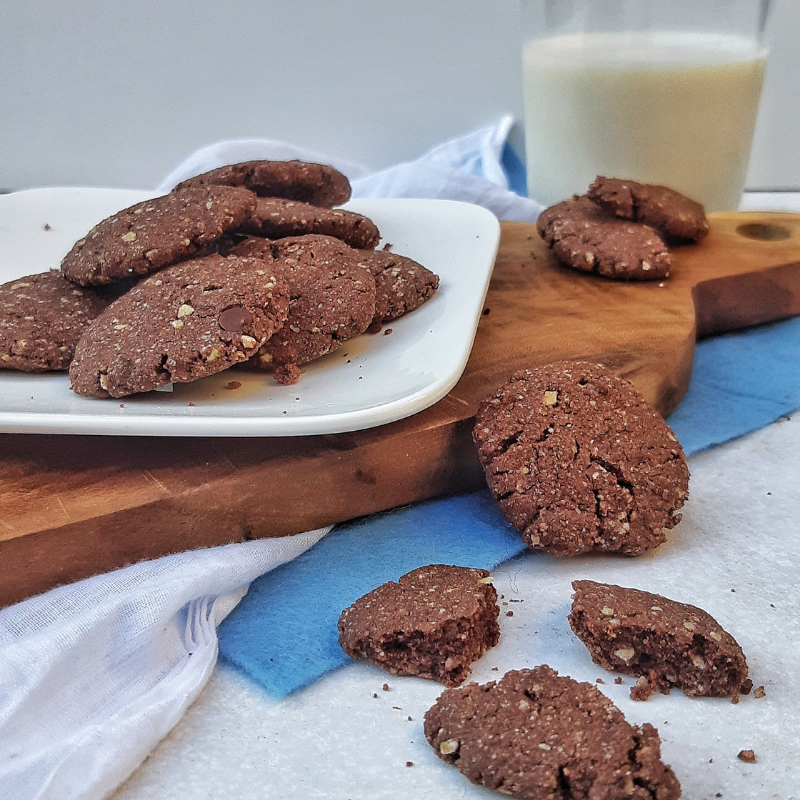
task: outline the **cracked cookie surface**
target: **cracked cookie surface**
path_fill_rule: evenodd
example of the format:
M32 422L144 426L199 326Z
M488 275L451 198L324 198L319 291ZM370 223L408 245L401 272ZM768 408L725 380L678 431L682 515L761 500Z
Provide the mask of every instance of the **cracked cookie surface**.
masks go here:
M681 795L680 786L670 767L660 760L660 740L656 729L649 724L638 727L628 723L621 712L594 686L562 676L544 664L534 668L507 672L500 681L445 690L425 715L424 730L426 738L441 759L456 766L470 781L510 796L535 800L611 800L626 798L633 800L673 800Z
M702 205L665 186L598 176L587 191L587 197L617 217L640 222L650 226L667 236L696 242L705 237L710 227Z
M499 641L497 594L488 571L480 569L437 564L418 568L369 592L343 611L338 622L340 644L346 653L356 659L364 658L394 674L427 677L449 686L458 685L469 676L472 664Z
M140 282L105 310L88 328L79 342L70 369L72 388L77 394L99 397L119 397L152 390L171 382L186 383L221 371L252 356L287 317L289 302L288 284L279 272L261 259L210 255L170 267Z
M64 278L57 269L48 272L22 277L0 286L0 369L11 369L29 372L42 372L52 370L67 370L72 359L76 345L85 329L115 299L115 295L76 285Z
M279 197L328 208L344 203L350 198L351 188L347 177L331 166L297 160L285 161L254 160L221 167L186 180L177 185L176 189L196 186L221 185L244 187L261 197Z
M240 225L256 208L256 196L245 189L222 186L210 186L183 190L136 204L101 221L76 243L61 263L61 270L67 279L82 285L103 285L129 278L138 278L192 257L219 240L225 232Z
M604 668L643 678L630 690L633 699L646 699L653 690L668 694L672 686L676 686L689 696L735 696L747 678L748 670L744 654L736 641L711 615L699 608L640 590L584 580L572 582L574 593L569 623L573 631L587 647L594 662Z
M552 249L559 261L580 270L619 280L653 280L668 277L671 266L671 257L664 242L655 230L640 223L617 218L583 195L562 202L544 210L537 220L537 228L541 237Z
M299 366L323 356L339 347L341 343L365 331L375 315L375 281L370 272L358 264L358 254L344 243L332 237L310 235L274 241L249 239L234 247L230 252L238 255L263 256L267 254L276 264L276 269L285 269L290 291L291 302L287 320L248 363L248 367L272 371L279 382L289 384L296 382L299 376Z
M367 249L375 248L380 240L380 233L374 223L364 216L341 209L327 209L300 202L276 198L259 198L253 215L242 224L239 229L242 233L274 239L307 235L322 235L337 238L354 248Z
M666 540L665 532L680 521L678 511L687 496L689 473L681 446L661 416L643 400L632 384L599 365L562 361L517 373L492 396L482 402L477 413L473 436L488 484L506 519L519 530L530 547L564 557L590 551L611 551L634 556L654 548Z

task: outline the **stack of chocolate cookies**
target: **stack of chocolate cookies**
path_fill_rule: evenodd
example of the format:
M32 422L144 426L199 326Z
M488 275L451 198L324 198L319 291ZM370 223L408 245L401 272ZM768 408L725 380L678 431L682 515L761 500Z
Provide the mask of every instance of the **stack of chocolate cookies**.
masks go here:
M296 161L282 162L257 161L226 166L185 181L167 195L137 204L100 222L71 248L57 271L22 278L0 287L0 368L37 372L69 369L72 389L83 396L120 397L156 389L169 383L189 382L245 362L249 368L270 371L280 383L295 383L300 375L300 366L337 348L342 342L408 312L425 302L438 288L438 276L410 259L377 248L381 234L371 219L336 207L350 199L348 179L332 167Z

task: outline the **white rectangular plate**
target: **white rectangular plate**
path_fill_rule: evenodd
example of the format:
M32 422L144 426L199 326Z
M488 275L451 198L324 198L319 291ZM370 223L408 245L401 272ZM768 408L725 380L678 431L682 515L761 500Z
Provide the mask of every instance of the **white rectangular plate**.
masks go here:
M384 327L382 334L366 334L344 343L337 351L306 366L298 384L280 387L271 376L235 369L188 384L176 384L172 392L157 392L117 399L84 398L72 393L66 373L32 374L0 370L0 432L178 436L284 436L341 433L386 424L422 411L446 395L462 375L472 346L499 243L500 226L493 214L478 206L446 200L366 199L352 201L345 207L372 218L395 253L413 258L440 276L440 289L427 304ZM100 220L125 207L154 195L142 191L75 188L32 189L0 197L0 283L57 267L74 242ZM226 388L230 381L242 383L238 389Z

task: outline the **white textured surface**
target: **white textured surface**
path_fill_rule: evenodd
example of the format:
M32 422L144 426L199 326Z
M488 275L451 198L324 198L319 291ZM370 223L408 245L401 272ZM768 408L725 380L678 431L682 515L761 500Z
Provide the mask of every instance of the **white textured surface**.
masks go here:
M482 683L510 669L545 663L579 680L604 679L601 689L616 702L631 722L652 722L661 733L664 759L671 764L683 787L683 796L692 800L767 798L800 798L800 606L797 574L800 567L800 491L800 413L737 441L691 459L690 497L682 522L658 552L635 560L607 557L559 560L530 552L495 570L496 587L504 596L501 643L477 664L472 677ZM186 716L115 796L114 800L325 798L345 800L475 798L500 797L471 785L456 770L440 761L424 740L421 719L442 688L429 680L390 677L373 666L354 663L290 698L277 703L232 670L220 666ZM766 686L766 698L745 697L736 706L724 699L689 699L677 691L639 703L629 700L630 677L615 686L613 675L592 664L582 644L571 634L567 621L571 580L585 577L642 588L703 607L735 636L745 651L755 686ZM756 764L741 763L736 753L753 748Z

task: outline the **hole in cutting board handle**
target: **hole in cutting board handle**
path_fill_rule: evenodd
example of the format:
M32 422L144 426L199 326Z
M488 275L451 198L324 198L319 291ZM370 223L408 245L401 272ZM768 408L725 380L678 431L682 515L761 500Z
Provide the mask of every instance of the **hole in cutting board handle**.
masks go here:
M762 241L774 241L787 239L792 236L790 230L780 225L760 223L747 223L738 226L735 232L747 238Z

